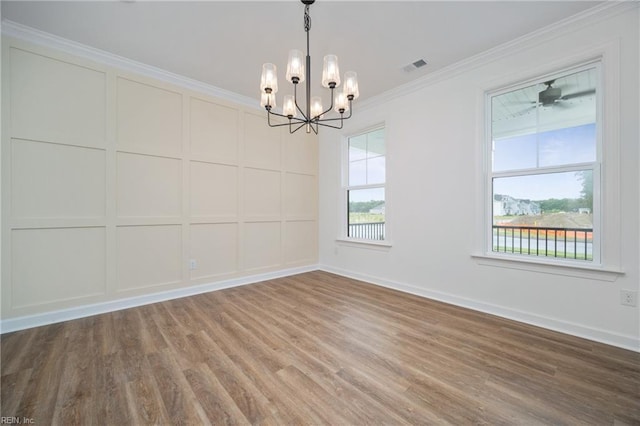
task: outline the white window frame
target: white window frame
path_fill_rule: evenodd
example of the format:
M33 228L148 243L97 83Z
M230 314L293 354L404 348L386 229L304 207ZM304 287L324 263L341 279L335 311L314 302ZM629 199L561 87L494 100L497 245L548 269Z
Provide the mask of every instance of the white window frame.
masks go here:
M388 135L385 123L380 123L349 134L344 136L341 145L341 162L342 174L341 195L340 212L341 234L338 238L338 242L349 243L354 243L357 245L377 246L383 248L390 247L389 228L388 210L389 205L388 180ZM349 212L348 197L349 190L372 189L380 188L384 189L385 197L385 232L383 240L361 239L355 238L348 236L348 216ZM382 129L384 133L385 153L385 182L381 184L349 185L349 139Z
M577 268L602 268L602 202L603 204L601 171L603 160L602 151L603 129L603 96L602 65L600 59L573 66L560 68L556 71L535 77L522 82L486 92L485 97L485 162L486 166L485 181L485 219L483 223L484 231L485 250L484 257L537 264L567 266ZM596 157L593 162L560 166L552 166L493 172L492 99L493 97L546 81L595 67L597 76L596 89ZM593 225L592 260L578 260L493 251L493 178L540 175L550 173L590 170L593 174Z

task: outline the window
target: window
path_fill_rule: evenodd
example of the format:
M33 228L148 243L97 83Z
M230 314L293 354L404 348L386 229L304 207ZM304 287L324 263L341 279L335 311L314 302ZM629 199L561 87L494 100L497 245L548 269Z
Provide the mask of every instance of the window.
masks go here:
M385 241L385 192L386 170L385 135L384 128L377 129L348 138L347 143L345 174L346 185L344 189L347 208L346 227L346 236L351 239L379 241Z
M591 64L540 79L536 82L490 94L490 153L489 188L491 223L487 230L489 251L503 255L526 257L546 261L600 263L599 241L600 189L599 64Z

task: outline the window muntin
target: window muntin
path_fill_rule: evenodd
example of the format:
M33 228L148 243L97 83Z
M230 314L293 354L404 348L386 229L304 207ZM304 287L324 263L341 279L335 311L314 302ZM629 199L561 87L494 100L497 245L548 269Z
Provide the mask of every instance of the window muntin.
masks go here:
M347 142L346 169L346 179L345 196L347 205L346 212L346 236L351 239L379 241L385 240L386 220L386 204L385 193L386 171L386 154L384 129L381 128L350 137Z
M384 133L382 128L368 133L349 138L348 145L348 163L349 173L348 182L349 186L353 186L373 184L384 184L386 172L385 167L385 156Z
M598 65L594 64L543 79L536 83L490 95L491 117L491 168L490 172L491 222L489 237L489 251L529 257L535 256L539 259L566 259L599 262L598 235L599 198L593 196L600 193L598 134Z

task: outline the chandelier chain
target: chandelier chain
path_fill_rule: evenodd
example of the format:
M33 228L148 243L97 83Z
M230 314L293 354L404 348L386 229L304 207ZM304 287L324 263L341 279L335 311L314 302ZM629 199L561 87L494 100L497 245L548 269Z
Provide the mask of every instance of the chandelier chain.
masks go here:
M304 21L304 28L306 32L309 32L311 28L311 20L310 16L309 11L310 6L308 5L305 6Z

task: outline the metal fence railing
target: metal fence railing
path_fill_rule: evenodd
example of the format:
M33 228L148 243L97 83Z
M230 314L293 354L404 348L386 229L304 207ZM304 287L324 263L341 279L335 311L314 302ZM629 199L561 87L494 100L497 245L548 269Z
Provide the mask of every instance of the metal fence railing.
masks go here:
M589 260L593 260L593 228L587 228L530 227L524 226L511 226L493 225L493 251L550 257Z
M350 223L348 226L348 237L353 238L359 239L378 240L384 240L385 232L385 222L371 222L367 223Z

